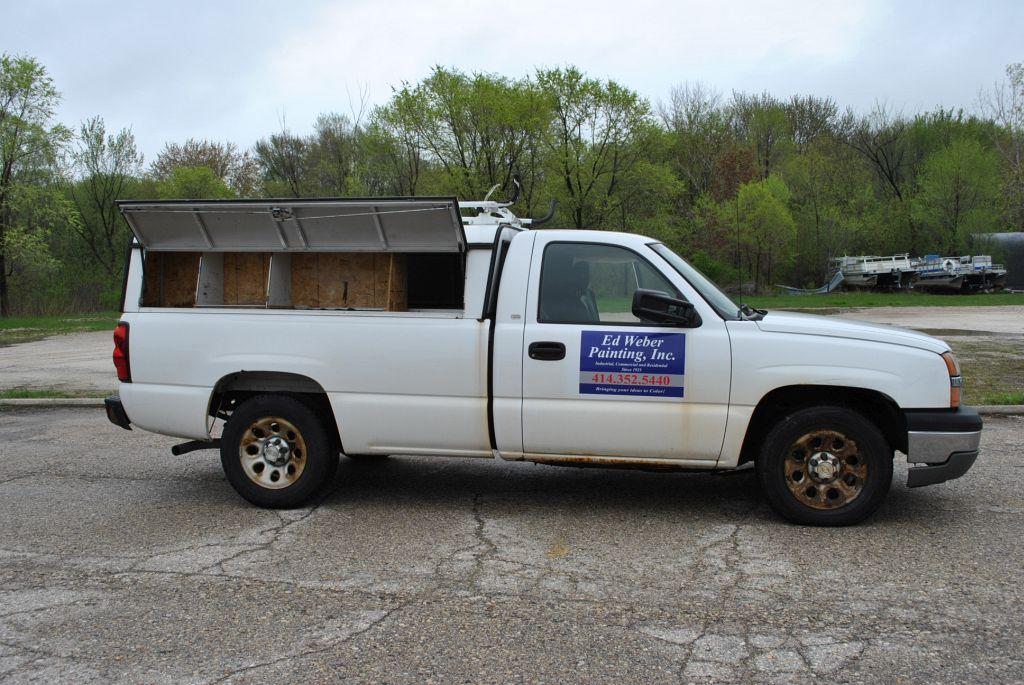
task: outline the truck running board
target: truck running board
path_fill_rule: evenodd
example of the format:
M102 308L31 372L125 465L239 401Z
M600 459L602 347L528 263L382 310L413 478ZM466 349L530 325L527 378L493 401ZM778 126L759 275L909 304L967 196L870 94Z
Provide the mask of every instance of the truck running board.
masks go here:
M194 451L208 449L220 449L220 438L212 440L204 441L195 440L182 443L174 446L170 449L173 455L178 456Z

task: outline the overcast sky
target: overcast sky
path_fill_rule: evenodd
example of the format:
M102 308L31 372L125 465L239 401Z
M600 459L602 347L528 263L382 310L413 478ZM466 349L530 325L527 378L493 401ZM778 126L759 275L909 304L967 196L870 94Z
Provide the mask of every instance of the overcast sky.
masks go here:
M1001 78L1006 63L1024 60L1024 0L900 2L803 0L789 2L600 0L572 3L549 0L516 0L508 3L447 0L224 1L176 0L161 3L100 1L0 0L1 51L32 55L48 68L64 98L58 117L70 126L98 113L112 130L130 125L149 164L166 141L182 141L189 137L230 140L245 146L279 128L282 116L293 131L306 132L319 112L349 112L365 89L373 105L387 100L393 86L425 77L434 63L513 76L525 76L536 67L576 64L591 76L618 80L657 103L676 84L699 80L728 95L731 90L766 91L782 96L800 92L833 96L840 105L866 110L879 100L907 113L939 106L973 108L980 89Z

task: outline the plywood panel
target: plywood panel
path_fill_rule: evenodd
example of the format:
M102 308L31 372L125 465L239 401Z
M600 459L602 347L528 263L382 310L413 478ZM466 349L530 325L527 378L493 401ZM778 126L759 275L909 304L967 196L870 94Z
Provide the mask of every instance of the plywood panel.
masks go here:
M236 266L232 254L225 254L223 261L223 303L237 303L238 295L238 276Z
M299 308L319 308L318 285L318 254L310 254L300 253L292 255L291 274L291 292L292 306Z
M406 299L406 259L404 255L373 253L322 253L318 254L296 254L292 256L291 269L291 306L302 308L371 308L403 311L407 308Z
M377 253L371 255L373 259L373 275L372 279L373 293L373 302L372 306L377 308L386 309L388 293L388 282L390 266L390 254Z
M320 307L327 308L347 307L348 287L345 259L346 255L338 253L319 254L318 264L317 283Z
M375 253L349 253L349 259L348 263L349 289L348 306L358 308L372 308L379 307L375 299L374 278Z
M405 254L390 254L388 289L388 295L386 307L387 311L404 311L408 310L407 297L407 259Z
M270 257L269 253L224 253L224 305L266 305Z
M163 289L162 306L171 307L190 307L194 306L198 281L200 253L165 253L163 260Z
M147 253L145 264L145 280L142 306L173 307L192 307L195 302L199 271L200 252L167 252L165 253Z

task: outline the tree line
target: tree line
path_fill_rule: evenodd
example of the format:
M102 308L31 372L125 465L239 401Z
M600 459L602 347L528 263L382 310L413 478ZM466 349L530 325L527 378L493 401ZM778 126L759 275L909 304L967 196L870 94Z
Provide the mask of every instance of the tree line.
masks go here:
M421 82L402 84L383 105L354 112L321 114L307 135L282 127L244 150L231 141L171 140L147 166L130 130L109 131L99 115L71 129L54 119L61 95L44 66L29 56L0 55L0 309L3 313L80 311L117 308L129 231L113 204L116 199L449 195L478 200L496 183L507 188L514 173L525 183L516 212L522 216L543 214L552 198L560 203L551 227L636 231L664 241L721 283L767 290L776 284L815 285L827 277L831 258L847 254L907 252L953 254L971 249L973 235L1024 228L1024 64L1009 65L1001 82L981 92L975 111L940 109L907 115L880 104L865 114L842 108L829 96L734 92L726 96L699 82L682 85L654 105L623 84L591 77L575 67L541 69L521 79L436 66Z

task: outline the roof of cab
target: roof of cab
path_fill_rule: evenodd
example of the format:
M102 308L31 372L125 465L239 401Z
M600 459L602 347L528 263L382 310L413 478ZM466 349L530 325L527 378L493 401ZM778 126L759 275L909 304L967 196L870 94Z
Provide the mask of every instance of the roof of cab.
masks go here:
M609 238L615 236L623 236L627 238L626 243L641 243L646 244L662 242L646 236L626 232L580 229L535 229L523 228L518 230L527 231L534 230L559 239L570 240L576 242L609 242ZM508 224L497 224L484 224L468 225L464 227L468 246L472 248L492 248L496 232L501 227L507 227Z

